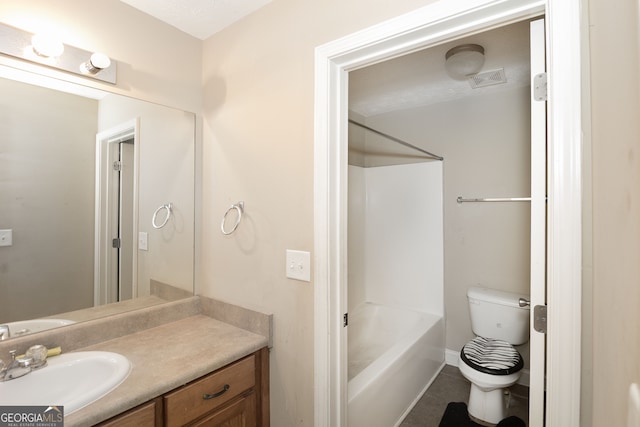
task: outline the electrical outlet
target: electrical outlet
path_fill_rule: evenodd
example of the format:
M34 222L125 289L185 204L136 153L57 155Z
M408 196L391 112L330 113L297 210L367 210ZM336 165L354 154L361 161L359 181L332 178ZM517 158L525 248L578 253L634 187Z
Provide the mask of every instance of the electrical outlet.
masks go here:
M309 252L293 250L286 250L286 277L297 280L309 282L311 281L310 268L310 254Z
M0 246L12 246L12 229L3 229L1 230L0 231Z

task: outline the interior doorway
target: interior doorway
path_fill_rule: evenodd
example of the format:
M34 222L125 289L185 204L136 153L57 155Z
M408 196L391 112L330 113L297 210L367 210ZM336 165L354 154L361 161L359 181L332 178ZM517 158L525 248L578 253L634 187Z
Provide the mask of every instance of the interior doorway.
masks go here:
M555 375L547 377L547 418L549 425L579 426L579 396L570 392L580 381L579 329L580 325L580 175L575 173L579 167L581 136L580 105L580 15L574 4L556 3L551 16L544 1L469 2L457 4L440 4L427 7L319 48L316 53L316 174L315 178L316 210L316 287L315 299L316 324L316 424L321 425L346 426L345 383L346 373L341 359L345 342L340 331L347 278L343 255L346 251L345 194L347 122L346 93L348 86L348 72L393 57L516 21L545 14L552 29L574 25L575 35L568 40L558 40L549 31L549 68L556 82L550 91L550 116L549 239L547 245L550 256L548 275L551 290L549 310L557 317L549 316L549 370ZM565 278L562 290L552 284L561 277ZM563 144L553 144L561 139Z
M439 233L421 233L418 224L411 226L411 221L427 219L427 215L414 215L413 201L425 199L424 180L404 183L393 190L407 199L388 208L398 213L398 220L376 225L377 234L401 226L413 229L398 248L392 250L389 237L384 238L385 257L374 264L382 271L366 279L352 272L360 266L360 254L352 251L354 239L359 242L360 233L352 233L352 227L360 223L351 221L353 197L362 198L351 188L352 170L396 169L385 181L387 185L403 166L428 161L423 156L380 136L389 134L444 157L444 224L438 231L444 234L446 331L446 363L457 367L459 349L472 338L466 291L474 285L527 296L540 294L544 304L546 220L546 138L545 101L533 99L531 85L533 73L544 73L544 20L524 20L454 40L349 72L349 148L348 307L350 316L357 304L389 304L399 308L403 297L409 296L413 306L425 311L420 304L434 301L433 296L418 298L412 288L432 289L437 281L426 278L417 281L407 280L407 274L412 268L429 265L431 258L409 249L413 238L426 243ZM544 340L529 340L517 348L526 362L518 383L529 387L530 375L537 379L532 388L532 394L542 396L544 364L529 363L540 355L544 363ZM472 47L481 53L477 71L470 76L447 67L446 59L449 53ZM543 410L542 398L533 400L530 425L541 425ZM365 206L374 205L379 198L372 184L365 187L375 195L365 198ZM352 333L348 333L348 362L363 351L352 352ZM373 285L386 276L385 293L381 295ZM364 253L381 251L369 242ZM352 389L349 385L349 410L351 414ZM369 131L362 131L355 123L364 123ZM398 262L403 266L399 271L394 267ZM410 404L416 393L404 403ZM542 52L535 57L530 52ZM532 328L530 336L538 334Z

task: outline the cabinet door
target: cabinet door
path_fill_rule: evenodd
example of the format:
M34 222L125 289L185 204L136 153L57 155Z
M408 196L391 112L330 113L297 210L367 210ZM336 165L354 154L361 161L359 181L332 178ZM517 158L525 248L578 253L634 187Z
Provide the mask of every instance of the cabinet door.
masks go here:
M226 407L192 424L191 427L254 427L257 425L256 412L256 397L254 392L243 397Z

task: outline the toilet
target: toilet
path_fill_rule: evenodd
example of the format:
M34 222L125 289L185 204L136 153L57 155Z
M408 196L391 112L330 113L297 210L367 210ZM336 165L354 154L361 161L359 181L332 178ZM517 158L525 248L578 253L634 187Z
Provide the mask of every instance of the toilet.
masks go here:
M520 307L521 299L527 300L529 296L479 287L470 287L467 293L472 329L476 337L467 343L460 352L458 363L460 373L471 382L471 388L468 406L469 415L481 421L496 424L506 417L506 407L504 395L504 389L516 383L520 377L524 362L522 356L513 346L526 343L529 338L529 306Z

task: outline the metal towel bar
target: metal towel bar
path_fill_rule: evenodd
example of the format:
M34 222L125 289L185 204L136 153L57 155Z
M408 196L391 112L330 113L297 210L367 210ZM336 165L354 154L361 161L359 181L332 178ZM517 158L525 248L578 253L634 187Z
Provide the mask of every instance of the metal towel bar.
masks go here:
M478 202L530 202L532 198L528 197L506 198L464 198L461 196L457 196L457 203Z

